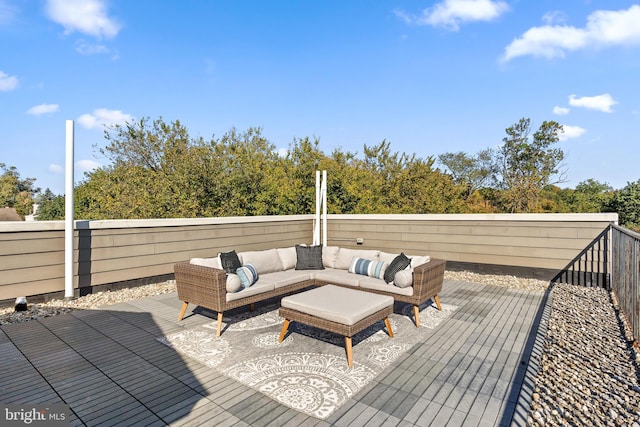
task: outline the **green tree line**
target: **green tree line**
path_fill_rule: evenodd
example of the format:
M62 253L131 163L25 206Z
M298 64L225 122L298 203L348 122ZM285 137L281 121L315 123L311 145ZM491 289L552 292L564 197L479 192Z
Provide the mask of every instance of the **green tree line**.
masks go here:
M219 138L192 138L179 120L168 123L161 118L137 120L105 129L105 146L97 151L109 160L109 164L87 173L75 191L75 216L80 219L122 219L306 214L315 210L315 170L328 170L327 208L329 213L417 213L582 212L619 212L622 225L634 227L639 224L640 180L618 190L592 179L579 183L575 189L558 187L567 177L563 168L564 152L556 146L563 127L555 121L545 121L534 131L528 118L523 118L505 130L506 135L499 146L474 153L452 152L425 157L393 151L387 139L375 145L364 145L361 153L336 149L330 153L324 153L317 138L294 139L283 156L255 127L242 132L233 128ZM0 204L16 207L22 215L28 213L32 202L40 203L39 220L63 219L64 215L64 197L34 187L34 178L21 179L16 169L0 163Z

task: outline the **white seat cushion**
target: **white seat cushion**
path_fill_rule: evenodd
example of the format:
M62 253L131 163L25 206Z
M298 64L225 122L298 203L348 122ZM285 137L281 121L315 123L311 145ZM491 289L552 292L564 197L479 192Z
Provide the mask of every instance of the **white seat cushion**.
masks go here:
M276 289L277 289L311 279L311 274L309 271L299 270L290 270L286 271L276 272L266 274L261 276L261 278L273 282Z
M314 276L315 279L325 281L325 282L334 283L346 286L358 287L361 280L367 277L351 273L345 270L333 269L324 269L326 270L316 271Z
M239 291L234 293L226 292L226 301L228 302L270 291L274 290L275 286L274 282L267 279L260 278L257 282L248 288Z
M355 290L332 285L325 285L308 291L283 298L280 304L284 307L305 313L323 319L346 325L353 325L359 321L385 308L393 305L394 301L392 297Z
M404 288L401 288L392 284L387 284L381 279L367 278L360 281L360 288L364 290L366 289L377 290L397 294L405 296L413 296L413 287L409 286Z

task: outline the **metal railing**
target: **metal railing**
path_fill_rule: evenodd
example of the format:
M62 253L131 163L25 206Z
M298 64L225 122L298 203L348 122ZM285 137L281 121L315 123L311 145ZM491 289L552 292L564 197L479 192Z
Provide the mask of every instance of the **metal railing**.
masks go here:
M611 226L608 226L562 270L551 280L552 282L573 284L591 287L602 287L608 290L611 290L611 285L609 269L609 231Z
M576 285L601 287L614 292L617 298L621 311L627 320L632 329L636 345L640 340L640 234L611 223L575 258L550 281L558 283L567 283Z
M640 234L616 225L612 224L608 227L611 231L612 245L611 251L612 253L612 286L613 290L617 296L619 305L627 320L632 329L636 344L640 341L640 286L639 282L640 256Z

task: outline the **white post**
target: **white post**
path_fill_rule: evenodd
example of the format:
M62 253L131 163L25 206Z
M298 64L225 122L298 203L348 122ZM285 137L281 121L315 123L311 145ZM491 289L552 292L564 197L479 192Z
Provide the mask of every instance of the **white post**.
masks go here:
M322 242L323 246L327 246L327 171L323 170L322 174L323 174L321 190L322 217Z
M313 245L317 245L320 244L320 201L321 190L320 177L320 171L316 171L316 203L314 224Z
M74 223L74 120L66 120L66 134L65 195L65 298L73 298L74 294L73 277Z

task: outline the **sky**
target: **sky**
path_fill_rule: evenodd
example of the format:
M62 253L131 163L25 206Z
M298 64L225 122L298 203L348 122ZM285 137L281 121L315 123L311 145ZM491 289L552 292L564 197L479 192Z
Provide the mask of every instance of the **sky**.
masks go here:
M76 182L83 180L85 172L110 164L96 149L105 146L104 127L148 118L182 122L192 137L217 138L232 129L262 128L263 135L280 150L285 150L297 138L320 138L320 149L328 155L335 149L357 153L386 139L393 150L425 158L449 152L473 153L502 144L506 128L528 117L534 131L546 120L558 121L565 131L557 145L565 154L563 188L571 188L590 178L619 189L640 179L640 2L611 0L525 0L358 1L52 0L0 0L0 163L16 167L22 178L36 178L35 186L64 194L66 120L74 120Z

